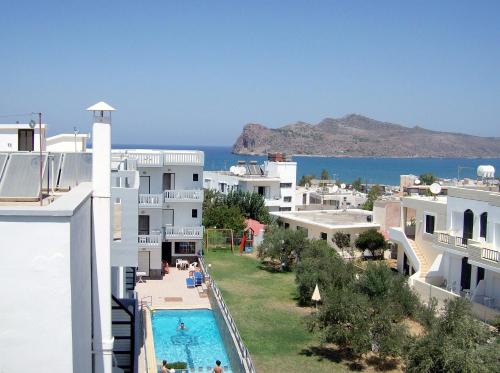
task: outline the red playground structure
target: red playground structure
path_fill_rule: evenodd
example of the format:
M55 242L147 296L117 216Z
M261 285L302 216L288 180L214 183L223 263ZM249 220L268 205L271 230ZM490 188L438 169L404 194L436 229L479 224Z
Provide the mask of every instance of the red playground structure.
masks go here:
M239 247L239 252L240 254L244 252L246 253L250 253L254 251L255 236L260 234L264 227L264 225L257 221L252 219L246 219L246 227L243 232Z

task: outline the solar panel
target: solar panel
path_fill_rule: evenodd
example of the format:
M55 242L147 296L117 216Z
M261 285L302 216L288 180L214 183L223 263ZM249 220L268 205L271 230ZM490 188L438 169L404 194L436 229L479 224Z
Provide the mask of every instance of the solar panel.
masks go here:
M0 197L9 197L32 198L38 197L40 189L39 169L40 161L40 155L31 153L11 153L7 163L1 180L0 181ZM43 173L44 175L46 171L46 154L42 155Z
M6 162L7 162L8 154L4 154L0 153L0 179L1 179Z
M77 183L91 181L92 175L92 154L88 153L65 153L63 156L59 176L58 188L63 189L67 189L75 186Z

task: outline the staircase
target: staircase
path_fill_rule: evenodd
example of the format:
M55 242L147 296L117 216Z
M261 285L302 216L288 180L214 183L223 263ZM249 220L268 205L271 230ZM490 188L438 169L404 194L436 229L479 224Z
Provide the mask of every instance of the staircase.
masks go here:
M420 263L420 278L425 278L429 270L430 266L425 257L425 256L418 247L414 240L409 238L406 238Z
M133 373L135 370L135 365L136 361L135 356L135 335L136 303L135 299L119 299L113 296L112 297L112 332L114 339L113 353L116 359L117 367L121 369L126 373Z
M125 274L126 290L128 291L132 291L135 289L136 277L136 268L132 267L127 267L126 270Z

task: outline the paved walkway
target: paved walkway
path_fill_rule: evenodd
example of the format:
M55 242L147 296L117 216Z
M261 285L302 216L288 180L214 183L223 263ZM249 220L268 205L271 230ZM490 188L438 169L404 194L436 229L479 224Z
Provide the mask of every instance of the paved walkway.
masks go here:
M153 308L172 309L211 308L208 297L204 297L200 295L199 288L187 288L185 281L189 274L189 270L179 270L175 267L170 269L169 274L164 275L162 280L144 280L144 283L136 283L136 290L138 294L139 301L144 298L151 297Z

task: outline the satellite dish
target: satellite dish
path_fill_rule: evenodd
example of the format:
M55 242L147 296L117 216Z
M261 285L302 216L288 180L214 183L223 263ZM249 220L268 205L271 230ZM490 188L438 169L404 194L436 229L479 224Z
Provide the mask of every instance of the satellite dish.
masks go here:
M414 184L416 185L420 185L421 184L421 180L417 178L416 180L415 178Z
M441 185L437 183L432 183L430 187L430 190L432 194L437 195L441 192Z
M345 189L346 188L346 184L344 183L343 183L340 185L341 189Z
M337 192L339 188L337 187L339 186L335 185L332 187L332 192L335 193Z

